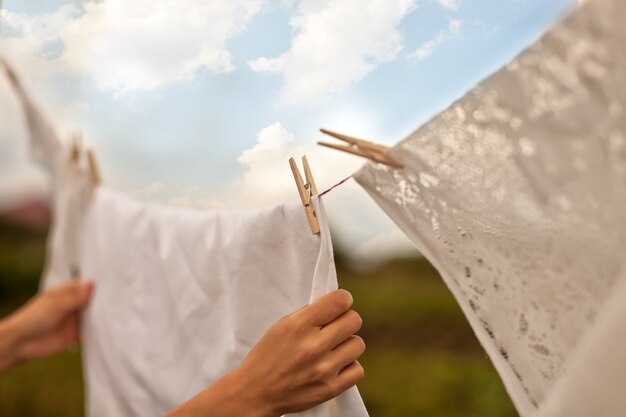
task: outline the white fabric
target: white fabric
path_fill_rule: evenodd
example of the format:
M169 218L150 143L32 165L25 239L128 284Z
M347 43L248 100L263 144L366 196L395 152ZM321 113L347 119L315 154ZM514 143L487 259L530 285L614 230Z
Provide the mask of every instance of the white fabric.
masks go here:
M80 264L78 259L82 243L80 239L80 231L85 210L92 192L92 185L84 167L69 162L69 156L67 162L60 166L52 186L52 219L47 244L46 258L42 280L40 285L42 290L49 289L77 278L81 275Z
M626 3L622 0L591 0L512 62L390 150L389 155L404 165L404 170L368 163L354 177L436 267L461 306L503 380L521 416L531 415L568 367L596 317L603 310L612 292L625 278L626 244L626 77ZM602 384L626 385L622 374L617 380L605 380ZM610 415L623 416L623 409Z
M89 417L158 417L184 402L239 364L268 327L284 316L337 287L331 240L322 205L316 205L322 232L321 237L311 235L301 204L288 204L259 210L211 212L169 208L139 203L106 188L97 188L88 210L83 229L83 250L80 260L83 277L96 280L95 294L83 318L84 365L87 387L87 408ZM355 387L336 399L299 415L310 417L362 417L368 415ZM335 406L339 414L331 413Z
M622 282L597 320L597 324L590 330L588 335L571 359L562 378L558 382L535 417L622 417L626 412L626 362L624 358L626 351L626 282Z
M26 123L29 134L30 148L35 158L51 175L55 175L63 158L64 149L63 144L48 121L45 118L26 92L12 67L0 55L0 67L3 67L6 76L21 104L26 119Z
M30 149L35 159L50 174L52 220L47 245L47 255L41 287L45 289L61 284L79 275L78 256L80 229L83 213L91 191L91 186L84 161L79 160L75 163L70 163L70 151L59 138L52 127L23 88L14 71L4 60L0 58L0 66L4 66L5 72L22 106L26 121L30 144Z

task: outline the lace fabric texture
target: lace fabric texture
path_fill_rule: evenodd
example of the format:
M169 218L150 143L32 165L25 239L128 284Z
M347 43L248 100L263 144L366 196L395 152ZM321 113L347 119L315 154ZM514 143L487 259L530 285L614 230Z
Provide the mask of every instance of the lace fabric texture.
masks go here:
M621 0L594 0L577 10L519 56L389 151L390 156L405 166L402 170L368 162L354 177L437 268L464 311L500 375L521 416L531 415L567 368L570 360L615 288L625 278L626 228L626 120L624 113L626 102L626 3Z
M556 383L534 417L622 417L626 408L626 396L624 396L624 381L626 381L626 362L623 358L626 347L626 332L624 332L624 323L626 319L626 281L622 281L612 294L606 306L601 310L596 322L583 339L568 362L564 375Z

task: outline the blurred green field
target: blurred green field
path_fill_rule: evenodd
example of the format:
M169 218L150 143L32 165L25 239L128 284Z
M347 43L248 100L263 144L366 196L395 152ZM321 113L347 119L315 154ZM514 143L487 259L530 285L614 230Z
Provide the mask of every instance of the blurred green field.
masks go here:
M372 417L513 417L517 415L494 369L476 340L460 310L432 267L424 259L399 259L365 270L354 267L341 256L336 256L340 284L354 294L356 310L365 318L361 334L369 347L361 361L366 371L366 378L359 386ZM83 391L79 352L69 352L54 358L20 366L0 375L0 417L83 417ZM8 314L36 291L38 278L43 262L45 231L31 231L0 223L0 318Z

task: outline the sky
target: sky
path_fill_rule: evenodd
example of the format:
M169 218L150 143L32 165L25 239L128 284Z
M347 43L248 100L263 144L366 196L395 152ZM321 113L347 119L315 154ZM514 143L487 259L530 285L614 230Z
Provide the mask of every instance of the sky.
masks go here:
M287 160L307 154L320 191L353 173L364 161L316 146L322 127L392 146L516 55L574 6L574 0L123 0L77 1L57 0L3 0L0 22L0 55L14 66L26 87L64 139L78 131L95 151L105 184L146 201L204 209L251 208L299 199ZM352 180L324 197L336 244L355 257L403 256L414 252L406 238ZM22 115L5 81L0 79L0 207L46 192L46 177L30 160Z

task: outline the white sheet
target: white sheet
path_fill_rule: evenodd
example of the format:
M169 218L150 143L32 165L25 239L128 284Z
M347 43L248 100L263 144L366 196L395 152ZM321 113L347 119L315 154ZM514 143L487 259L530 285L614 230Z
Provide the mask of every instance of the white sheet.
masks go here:
M106 188L98 188L88 209L82 237L84 243L80 263L84 277L96 281L94 297L83 318L84 367L87 386L87 408L89 417L158 417L176 407L237 366L270 325L337 286L331 241L323 209L319 204L317 211L322 230L321 236L311 236L301 204L288 204L259 210L211 212L170 208L142 204ZM359 417L368 415L355 387L336 399L339 414L333 414L330 402L299 415L315 417L339 416Z
M70 163L70 150L57 134L54 129L24 89L11 66L0 57L0 63L22 106L29 135L30 149L34 158L50 175L52 219L47 245L47 253L41 287L45 289L64 283L80 274L78 259L80 227L87 202L91 193L91 186L84 161L80 159L75 163Z

